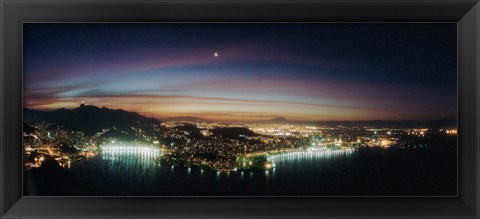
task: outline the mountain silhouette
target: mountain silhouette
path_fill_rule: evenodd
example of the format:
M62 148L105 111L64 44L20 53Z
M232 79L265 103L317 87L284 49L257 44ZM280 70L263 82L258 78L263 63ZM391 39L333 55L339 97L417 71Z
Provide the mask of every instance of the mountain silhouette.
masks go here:
M235 139L244 138L240 136L246 136L251 137L258 136L260 135L256 133L247 128L239 127L218 127L212 130L213 136L215 136L222 137L230 139Z
M418 120L405 120L401 121L383 120L356 121L320 121L317 123L318 125L334 127L337 126L342 126L351 127L356 126L360 127L364 126L368 127L387 128L432 128L453 127L457 127L457 120L453 119L442 119L440 120L430 120L426 121Z
M24 123L29 124L27 125L42 123L52 123L67 130L80 131L84 133L85 135L90 136L102 131L104 129L110 129L114 128L120 131L132 131L132 127L136 127L138 128L161 122L157 119L145 117L135 112L130 112L120 109L115 110L104 107L100 108L90 105L82 105L74 109L64 109L64 108L52 111L42 111L29 109L25 108L23 112L24 114Z
M182 121L189 122L212 122L209 120L197 117L189 116L182 116L178 117L170 117L163 120L170 121L171 121L184 122Z
M272 119L266 120L262 120L255 123L273 124L289 124L294 122L286 119L287 118L281 117L277 117Z

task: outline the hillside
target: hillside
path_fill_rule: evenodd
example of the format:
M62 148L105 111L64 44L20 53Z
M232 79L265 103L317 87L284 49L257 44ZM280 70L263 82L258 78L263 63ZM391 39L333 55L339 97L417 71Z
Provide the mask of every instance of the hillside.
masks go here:
M115 127L117 130L124 131L131 131L131 127L142 127L147 125L160 123L160 120L145 117L135 112L129 112L119 109L115 110L104 107L100 108L93 106L87 106L83 105L74 109L60 109L52 111L41 111L24 108L24 123L30 125L44 122L47 123L52 123L62 127L65 129L75 131L82 131L85 135L90 136L105 129L110 129Z

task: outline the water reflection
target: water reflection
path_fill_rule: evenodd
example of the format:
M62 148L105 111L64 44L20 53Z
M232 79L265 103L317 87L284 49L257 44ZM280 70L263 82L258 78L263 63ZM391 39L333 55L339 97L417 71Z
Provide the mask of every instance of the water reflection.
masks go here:
M277 154L270 155L267 157L267 161L272 162L297 161L295 160L302 159L311 159L309 160L315 159L322 158L320 159L327 158L333 158L352 154L355 150L356 149L341 149L335 150L321 149L319 150L309 150L292 152Z
M409 177L422 178L426 174L410 173L418 163L430 158L432 154L420 154L415 162L403 159L407 152L397 151L386 153L379 149L367 149L352 151L340 151L333 153L311 152L269 157L277 165L269 171L262 170L234 171L230 173L196 167L182 167L167 165L161 165L153 159L162 153L154 148L136 148L115 146L103 148L97 157L72 163L72 169L68 170L78 182L88 187L91 194L96 195L228 195L314 195L345 194L343 195L372 194L380 189L387 191L386 181L402 174L403 178L402 184L409 182ZM391 166L392 170L386 173L389 177L377 173L384 170L384 166ZM451 179L455 179L455 172L453 167ZM406 155L416 158L411 154Z

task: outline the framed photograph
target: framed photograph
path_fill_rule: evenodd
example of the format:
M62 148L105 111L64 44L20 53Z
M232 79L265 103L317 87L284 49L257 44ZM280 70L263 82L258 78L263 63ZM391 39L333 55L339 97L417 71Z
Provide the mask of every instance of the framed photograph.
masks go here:
M316 1L306 2L272 1L231 2L219 1L98 1L2 1L1 111L1 216L5 218L186 217L382 217L479 217L479 162L480 6L478 1L444 2L408 2Z

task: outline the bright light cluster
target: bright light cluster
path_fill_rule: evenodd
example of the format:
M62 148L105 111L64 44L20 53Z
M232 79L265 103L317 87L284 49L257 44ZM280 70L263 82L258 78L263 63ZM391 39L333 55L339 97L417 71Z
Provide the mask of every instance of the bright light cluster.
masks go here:
M100 147L102 153L111 154L148 154L154 156L158 156L161 154L161 150L158 148L150 146L143 146L123 145L117 145L111 144L113 145L105 145Z
M349 154L355 151L355 149L351 148L347 149L339 149L335 150L323 149L318 149L301 151L282 153L278 154L270 155L267 156L267 161L271 162L286 159L302 158L306 157L323 156L327 157L340 155L345 154Z
M446 133L449 134L457 134L457 130L455 129L451 129L453 130L446 130Z

